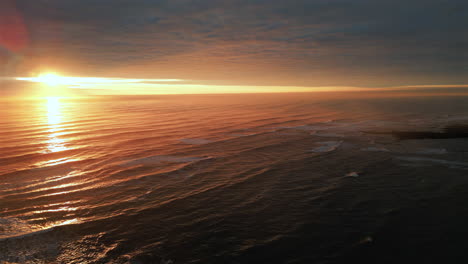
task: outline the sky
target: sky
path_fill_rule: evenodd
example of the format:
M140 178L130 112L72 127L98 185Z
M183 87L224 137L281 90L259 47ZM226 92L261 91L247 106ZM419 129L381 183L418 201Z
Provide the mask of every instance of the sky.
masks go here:
M149 85L161 79L181 79L181 84L244 87L260 86L282 89L277 87L389 87L413 85L468 85L468 1L462 0L220 0L1 0L0 5L0 75L4 80L13 77L28 77L49 71L57 72L66 76L150 79Z

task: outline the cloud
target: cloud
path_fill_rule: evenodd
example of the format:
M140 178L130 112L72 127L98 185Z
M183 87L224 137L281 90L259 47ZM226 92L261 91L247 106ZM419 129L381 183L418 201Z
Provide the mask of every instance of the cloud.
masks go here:
M203 0L104 0L100 1L88 0L77 1L67 0L17 0L17 6L24 15L32 41L25 55L24 63L35 69L43 67L59 68L74 75L118 76L132 78L166 78L204 80L224 84L280 85L356 85L366 86L426 83L468 83L468 37L466 30L468 23L468 2L459 0L376 1L372 0Z

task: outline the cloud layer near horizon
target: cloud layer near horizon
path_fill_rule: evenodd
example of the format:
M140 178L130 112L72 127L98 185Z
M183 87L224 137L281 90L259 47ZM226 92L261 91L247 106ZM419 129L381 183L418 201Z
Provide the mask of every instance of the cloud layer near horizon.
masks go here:
M468 2L460 0L377 1L373 0L231 0L160 0L80 0L16 0L16 8L23 17L29 33L29 44L21 51L9 51L0 48L1 59L14 67L16 76L49 69L58 70L70 75L135 78L153 78L198 80L208 84L330 86L378 86L424 84L457 84L468 83Z

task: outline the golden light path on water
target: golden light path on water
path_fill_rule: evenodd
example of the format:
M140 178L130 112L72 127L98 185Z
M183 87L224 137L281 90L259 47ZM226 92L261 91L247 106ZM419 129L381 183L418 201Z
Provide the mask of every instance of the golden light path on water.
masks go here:
M45 112L44 121L47 126L47 138L44 142L46 145L43 153L47 154L57 153L71 149L65 145L67 145L67 141L59 136L63 133L63 124L67 116L63 113L65 102L61 101L61 97L46 97L44 103L42 104ZM71 201L64 201L57 203L52 203L39 208L29 213L31 215L40 215L44 213L57 212L68 212L77 211L77 207L70 206ZM58 165L78 160L65 155L66 156L56 159L52 159L36 163L35 166L42 167L46 167ZM47 196L53 196L59 194L65 194L69 191L60 191L61 189L66 187L80 184L82 182L77 182L73 183L65 183L36 190L39 191L43 191L58 190L58 192L48 194ZM40 230L48 229L59 226L77 223L79 222L78 218L67 219L67 220L51 222L43 226L37 227ZM81 173L73 171L63 175L55 175L45 180L44 183L58 182L71 177L75 177Z
M63 124L65 117L63 113L63 104L60 100L60 97L46 97L44 105L46 113L46 120L44 121L47 125L46 135L46 139L47 140L43 141L46 145L42 153L55 153L63 151L70 150L67 146L67 141L59 136L63 133ZM35 166L48 166L61 164L69 162L75 160L68 157L62 157L62 158L43 161L35 164Z
M63 116L62 117L60 98L56 97L47 97L47 116L49 128L48 131L48 138L50 138L46 141L47 147L47 152L56 152L63 151L68 149L65 145L65 140L59 138L59 133L62 129L61 124Z

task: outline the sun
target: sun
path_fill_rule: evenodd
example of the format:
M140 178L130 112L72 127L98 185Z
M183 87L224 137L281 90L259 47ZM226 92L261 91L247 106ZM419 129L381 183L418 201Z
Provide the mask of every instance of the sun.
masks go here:
M36 77L31 78L31 80L40 84L39 90L41 95L48 97L58 97L69 96L69 89L70 82L69 77L62 76L54 72L46 72L40 74Z
M38 82L46 84L52 86L58 86L56 85L64 84L63 82L64 77L61 76L55 73L43 73L38 76L37 79Z

